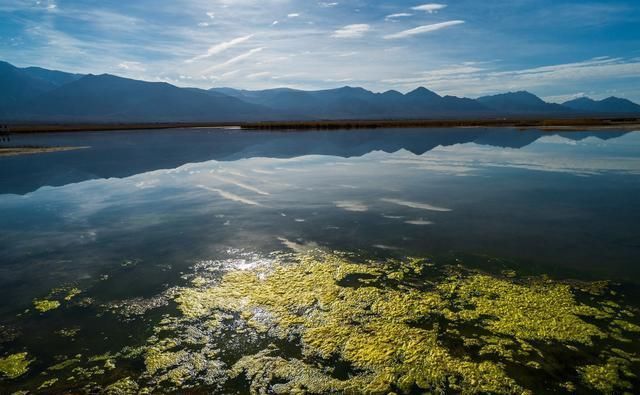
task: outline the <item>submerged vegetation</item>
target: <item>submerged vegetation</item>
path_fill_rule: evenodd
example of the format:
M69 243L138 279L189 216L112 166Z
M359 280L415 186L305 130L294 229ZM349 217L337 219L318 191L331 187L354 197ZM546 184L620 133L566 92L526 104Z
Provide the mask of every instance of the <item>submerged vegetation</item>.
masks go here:
M30 364L32 361L28 359L28 354L25 352L21 352L4 357L0 359L0 373L6 377L10 379L14 379L19 377L26 373Z
M54 390L83 387L86 393L99 388L105 393L146 393L202 388L212 392L241 387L253 393L367 393L374 394L430 392L517 394L548 392L614 393L637 390L635 372L639 369L637 312L610 291L606 283L563 282L545 277L520 277L510 269L494 275L459 266L439 266L427 259L413 258L380 261L364 260L350 254L298 247L296 254L277 253L252 265L207 261L194 266L194 272L184 276L186 285L169 289L146 303L135 298L136 306L144 304L137 314L122 315L113 309L132 310L123 303L106 305L105 311L120 319L149 315L161 308L164 312L143 342L96 356L61 356L42 378L33 378L33 386ZM9 380L22 376L29 364L26 352L0 359L0 370ZM68 288L51 294L70 301L80 290ZM143 371L130 368L142 365Z

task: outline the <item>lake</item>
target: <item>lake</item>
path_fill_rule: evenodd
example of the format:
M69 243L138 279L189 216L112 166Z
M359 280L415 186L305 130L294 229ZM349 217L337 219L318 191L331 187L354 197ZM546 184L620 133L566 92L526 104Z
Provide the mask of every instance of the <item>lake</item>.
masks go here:
M159 392L220 393L362 392L377 393L616 393L640 391L640 238L640 132L596 131L546 132L512 129L464 128L456 129L389 129L319 132L261 132L221 129L65 133L15 136L3 146L74 146L86 149L0 158L0 384L0 394L26 390L38 393L155 393Z

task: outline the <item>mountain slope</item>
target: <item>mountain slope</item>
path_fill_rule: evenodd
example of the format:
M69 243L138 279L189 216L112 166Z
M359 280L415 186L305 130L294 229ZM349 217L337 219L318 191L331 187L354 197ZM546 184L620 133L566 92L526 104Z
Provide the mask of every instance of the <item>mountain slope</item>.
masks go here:
M55 86L58 87L82 78L84 75L80 74L76 74L53 70L50 70L38 67L27 67L21 69L24 73L32 77L40 79L46 81Z
M49 91L55 89L56 85L50 82L28 73L8 63L0 61L0 113L19 102L32 98Z
M271 117L270 111L262 107L243 102L238 99L221 94L213 95L203 90L179 88L169 84L139 81L105 74L101 75L88 75L25 102L13 110L14 118L22 120L107 121L150 122L177 121L230 121L267 119Z

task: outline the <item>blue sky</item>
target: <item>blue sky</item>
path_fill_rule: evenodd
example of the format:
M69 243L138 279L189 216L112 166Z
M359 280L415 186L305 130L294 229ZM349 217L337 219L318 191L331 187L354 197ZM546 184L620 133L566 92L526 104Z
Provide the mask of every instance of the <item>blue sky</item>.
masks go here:
M256 89L284 86L305 89L329 88L347 85L364 87L376 91L395 89L405 92L419 86L425 86L439 93L473 97L504 91L529 90L553 102L584 95L600 98L612 95L621 96L640 102L640 8L637 0L601 1L577 0L455 0L431 3L422 1L282 0L133 0L0 0L0 58L19 66L37 65L48 68L85 73L110 73L133 78L206 88L217 86Z

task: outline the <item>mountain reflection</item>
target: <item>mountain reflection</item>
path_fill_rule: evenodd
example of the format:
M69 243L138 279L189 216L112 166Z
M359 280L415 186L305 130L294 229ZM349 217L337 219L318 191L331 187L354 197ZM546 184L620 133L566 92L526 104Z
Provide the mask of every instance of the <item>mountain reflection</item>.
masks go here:
M120 178L160 169L172 169L185 164L211 160L230 161L256 157L277 158L291 158L310 155L318 155L342 157L358 157L374 151L393 152L405 150L419 156L437 147L468 143L504 148L520 149L534 143L543 136L560 135L564 138L577 141L592 137L604 140L619 138L628 132L572 132L554 133L531 130L523 131L489 128L475 129L401 129L317 132L264 132L203 129L192 129L146 132L127 132L14 136L8 146L89 146L89 149L43 154L35 156L30 155L0 158L0 193L24 194L45 186L59 186L91 179L110 178L115 177Z

